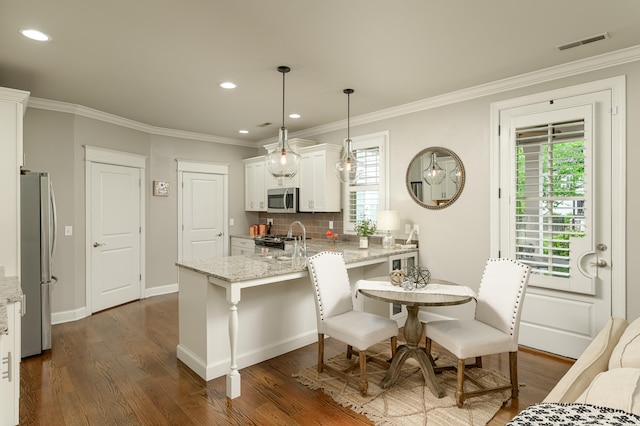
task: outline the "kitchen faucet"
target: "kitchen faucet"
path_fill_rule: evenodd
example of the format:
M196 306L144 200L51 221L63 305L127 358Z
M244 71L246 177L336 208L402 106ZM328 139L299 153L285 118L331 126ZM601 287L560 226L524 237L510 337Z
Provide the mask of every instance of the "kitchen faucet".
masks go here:
M294 225L298 224L301 228L303 233L302 237L303 243L303 249L302 247L304 257L306 257L307 250L306 243L306 229L303 223L299 221L293 221L288 229L287 238L291 238L292 236L292 230Z

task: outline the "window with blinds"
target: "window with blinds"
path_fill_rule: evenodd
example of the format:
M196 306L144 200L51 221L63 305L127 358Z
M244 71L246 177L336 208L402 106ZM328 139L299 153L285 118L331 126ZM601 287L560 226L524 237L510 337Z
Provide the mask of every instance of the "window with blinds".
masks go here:
M363 172L357 181L353 183L343 184L343 225L345 234L353 234L355 223L366 218L376 222L378 211L388 206L387 189L387 176L388 160L386 156L389 135L387 131L375 133L356 137L352 139L352 147L354 154L364 167Z
M516 258L532 267L532 273L561 278L569 278L571 274L570 261L571 239L585 237L585 216L590 213L585 210L585 124L583 119L574 121L553 123L516 129L516 169L515 238L515 248Z
M348 187L348 221L351 228L358 221L365 219L376 221L378 209L380 205L380 185L381 179L380 146L375 146L359 149L355 149L354 154L364 167L364 170L359 179Z

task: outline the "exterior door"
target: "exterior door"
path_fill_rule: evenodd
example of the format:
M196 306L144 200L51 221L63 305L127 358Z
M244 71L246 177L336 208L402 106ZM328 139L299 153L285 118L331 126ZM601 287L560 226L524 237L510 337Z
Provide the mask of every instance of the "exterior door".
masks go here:
M520 344L577 359L612 314L612 200L611 161L612 157L611 92L607 90L500 111L500 256L516 259L531 266L532 270L520 325Z
M141 171L137 168L91 162L90 220L91 268L91 311L95 312L141 298L141 232L141 216L140 187Z
M218 174L183 172L182 177L182 201L181 205L182 211L182 261L186 261L207 258L217 258L225 255L225 237L224 226L225 222L224 183L224 176Z

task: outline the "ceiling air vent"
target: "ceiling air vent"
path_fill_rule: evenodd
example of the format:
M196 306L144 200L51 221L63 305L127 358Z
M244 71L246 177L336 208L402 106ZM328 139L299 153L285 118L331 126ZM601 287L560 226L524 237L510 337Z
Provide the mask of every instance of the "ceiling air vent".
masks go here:
M603 40L609 38L609 34L605 32L601 34L589 37L584 39L561 45L557 47L561 51L587 44Z

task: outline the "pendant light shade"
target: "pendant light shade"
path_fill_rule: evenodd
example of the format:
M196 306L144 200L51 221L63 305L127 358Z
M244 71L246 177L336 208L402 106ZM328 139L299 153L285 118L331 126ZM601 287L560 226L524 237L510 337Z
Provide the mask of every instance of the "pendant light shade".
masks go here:
M427 168L423 172L423 178L426 183L430 185L436 185L441 183L445 178L447 174L445 170L440 167L437 162L436 156L436 152L432 152L431 162Z
M282 74L282 125L279 131L279 137L278 144L274 149L265 156L265 162L267 169L274 177L279 178L290 179L294 177L300 169L301 161L301 156L291 148L288 141L287 130L284 124L285 110L285 74L291 70L288 66L280 66L276 69Z
M350 95L355 91L352 89L344 89L343 93L347 94L348 101L347 116L347 136L340 160L335 163L334 169L337 176L342 183L355 183L361 176L364 170L364 164L358 160L352 150L352 142L350 138Z

